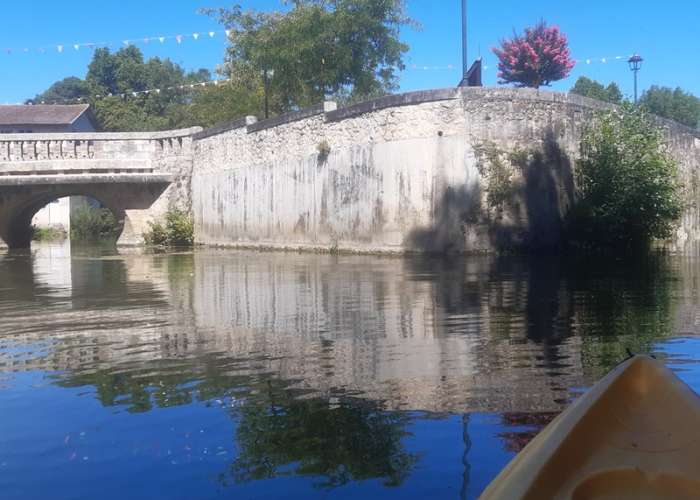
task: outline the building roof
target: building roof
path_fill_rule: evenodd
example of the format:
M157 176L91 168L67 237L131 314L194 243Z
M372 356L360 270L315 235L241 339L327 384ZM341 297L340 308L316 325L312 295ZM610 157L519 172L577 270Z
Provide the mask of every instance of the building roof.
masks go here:
M79 104L77 105L0 105L0 126L13 125L70 125L88 110L89 104Z

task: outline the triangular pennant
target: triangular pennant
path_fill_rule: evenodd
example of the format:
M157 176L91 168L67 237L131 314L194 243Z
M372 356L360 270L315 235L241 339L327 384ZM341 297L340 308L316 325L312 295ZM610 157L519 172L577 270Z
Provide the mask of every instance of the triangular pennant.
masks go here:
M210 38L213 38L215 36L215 32L213 31L209 31L211 32L208 32Z
M194 39L195 40L197 40L199 37L199 33L193 33L192 36Z
M62 45L58 45L57 47L57 51L60 53L63 52L64 46Z
M182 35L176 35L176 37L175 37L178 44L180 44L182 41L182 37L183 39Z
M158 36L158 41L159 39L160 43L164 43L165 39L165 37L161 36L159 38Z

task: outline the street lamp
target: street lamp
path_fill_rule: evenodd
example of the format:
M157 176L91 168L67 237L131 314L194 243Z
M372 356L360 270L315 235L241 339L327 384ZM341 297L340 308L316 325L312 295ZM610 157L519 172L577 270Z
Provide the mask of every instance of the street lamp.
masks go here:
M634 74L634 101L636 105L638 101L638 84L637 75L640 70L642 66L643 58L637 54L633 54L628 60L629 65L630 69Z
M468 64L467 44L468 40L467 25L467 0L462 0L462 39L463 49L462 53L463 59L463 78L467 79L467 74L469 69Z
M269 118L269 84L274 75L274 69L266 69L261 73L263 73L264 93L264 107L265 119Z

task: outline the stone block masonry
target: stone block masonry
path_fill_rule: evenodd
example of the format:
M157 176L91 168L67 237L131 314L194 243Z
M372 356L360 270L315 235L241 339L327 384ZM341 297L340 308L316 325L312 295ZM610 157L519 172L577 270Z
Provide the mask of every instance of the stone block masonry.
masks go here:
M465 88L428 91L391 96L345 108L318 107L256 123L250 118L194 137L192 207L198 244L278 249L367 252L485 252L522 248L551 247L559 241L562 219L575 197L573 170L582 132L594 112L608 105L578 96L522 89ZM695 186L700 160L700 132L663 120L670 151L680 161L684 184ZM697 208L689 207L674 243L678 246L700 239Z

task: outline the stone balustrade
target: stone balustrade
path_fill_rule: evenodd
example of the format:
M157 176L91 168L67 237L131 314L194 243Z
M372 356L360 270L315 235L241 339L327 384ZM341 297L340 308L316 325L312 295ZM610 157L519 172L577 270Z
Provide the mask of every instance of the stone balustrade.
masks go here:
M163 132L135 133L56 133L30 134L0 134L0 171L7 169L10 164L47 161L52 163L49 171L59 167L64 170L65 165L57 167L57 162L70 162L87 160L94 161L115 161L131 163L151 163L160 159L191 154L191 136L202 129L193 128ZM84 168L84 165L79 166L75 168Z

